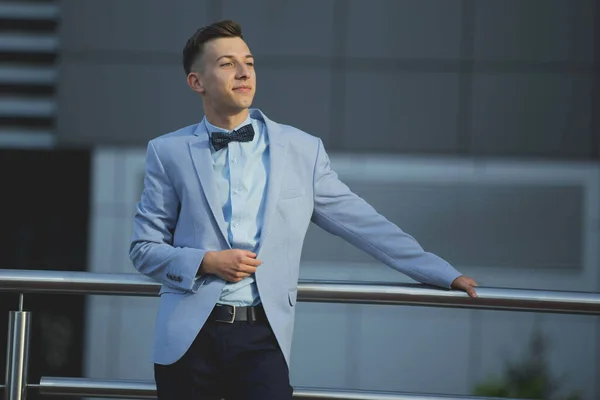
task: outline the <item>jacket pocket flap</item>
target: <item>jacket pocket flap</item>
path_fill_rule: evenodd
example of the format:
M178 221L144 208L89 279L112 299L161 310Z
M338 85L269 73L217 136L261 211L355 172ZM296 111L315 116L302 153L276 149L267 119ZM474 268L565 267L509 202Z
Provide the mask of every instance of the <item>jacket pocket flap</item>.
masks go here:
M163 294L164 293L186 294L186 291L182 289L171 287L172 286L163 285L160 290L159 292L159 296Z

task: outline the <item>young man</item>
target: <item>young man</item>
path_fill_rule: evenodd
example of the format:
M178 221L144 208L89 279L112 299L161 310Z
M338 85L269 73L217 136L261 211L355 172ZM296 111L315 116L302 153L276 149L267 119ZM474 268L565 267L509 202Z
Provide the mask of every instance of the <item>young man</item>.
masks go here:
M205 116L202 121L150 141L147 150L145 185L136 213L130 255L136 269L163 283L156 325L153 359L159 399L187 400L198 399L254 399L267 400L292 399L292 389L289 383L289 361L293 329L301 248L310 221L333 234L338 235L382 262L420 282L463 290L475 298L474 281L462 275L441 258L424 251L414 239L382 216L341 182L331 167L321 140L297 129L271 121L260 110L250 109L256 88L256 75L253 56L243 39L240 26L232 21L222 21L200 29L187 42L182 57L189 87L202 98Z

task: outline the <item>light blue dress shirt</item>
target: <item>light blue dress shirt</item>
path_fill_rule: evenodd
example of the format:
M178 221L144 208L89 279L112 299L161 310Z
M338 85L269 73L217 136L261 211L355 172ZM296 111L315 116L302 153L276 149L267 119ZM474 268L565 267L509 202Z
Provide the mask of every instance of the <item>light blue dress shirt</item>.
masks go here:
M226 148L216 151L211 147L211 151L218 196L227 228L229 242L233 249L240 249L256 252L258 247L264 215L264 201L267 185L269 162L269 154L268 139L264 122L249 117L235 129L251 123L255 133L254 139L250 142L230 142ZM220 303L241 306L259 305L260 299L254 277L252 275L239 282L226 284L221 294ZM232 133L232 132L210 124L204 117L203 121L209 133L214 132Z

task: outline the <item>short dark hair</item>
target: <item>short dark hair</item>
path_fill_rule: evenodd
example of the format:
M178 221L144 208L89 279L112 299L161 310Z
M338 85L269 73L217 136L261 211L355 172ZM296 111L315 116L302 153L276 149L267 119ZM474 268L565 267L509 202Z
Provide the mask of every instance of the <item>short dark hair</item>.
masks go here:
M198 29L193 36L188 39L183 51L183 65L186 75L190 73L194 62L201 57L206 42L219 38L230 37L238 37L243 39L241 26L233 20L223 20Z

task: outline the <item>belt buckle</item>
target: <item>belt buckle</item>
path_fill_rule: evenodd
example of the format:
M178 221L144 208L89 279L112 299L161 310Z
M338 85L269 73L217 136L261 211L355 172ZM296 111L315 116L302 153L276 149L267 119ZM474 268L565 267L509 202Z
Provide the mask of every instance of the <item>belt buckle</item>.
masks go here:
M231 307L233 310L231 320L224 320L218 319L215 321L219 322L233 324L235 320L236 314L236 306L232 305L227 305L227 307ZM216 304L216 307L224 307L224 305L218 304Z

